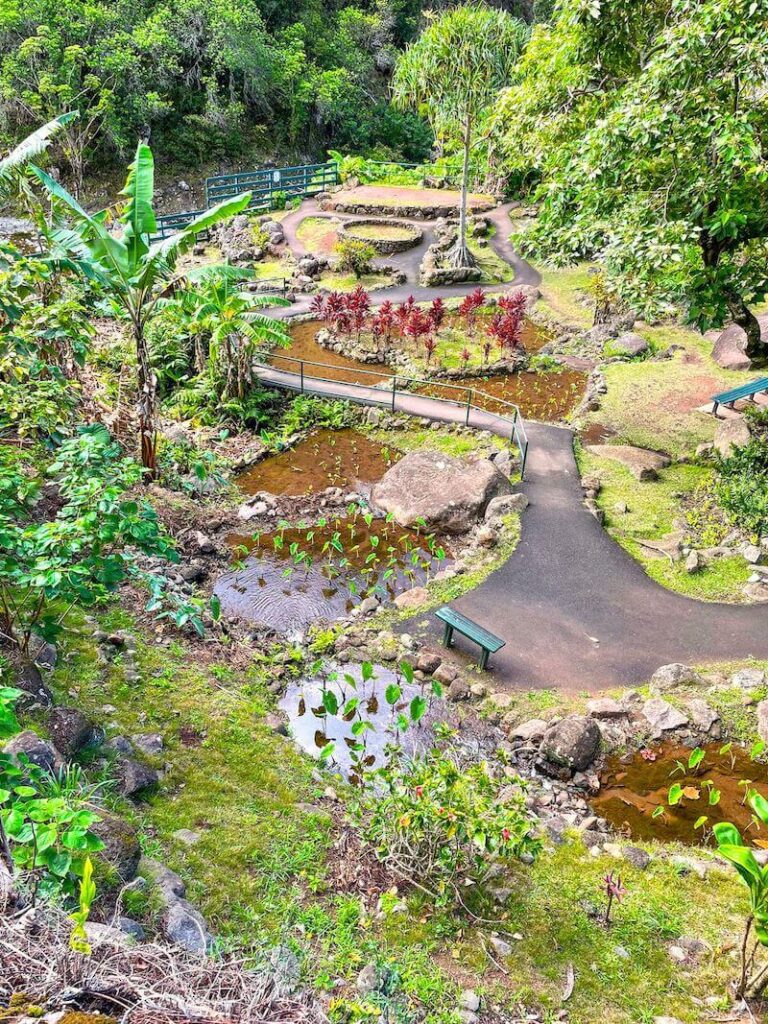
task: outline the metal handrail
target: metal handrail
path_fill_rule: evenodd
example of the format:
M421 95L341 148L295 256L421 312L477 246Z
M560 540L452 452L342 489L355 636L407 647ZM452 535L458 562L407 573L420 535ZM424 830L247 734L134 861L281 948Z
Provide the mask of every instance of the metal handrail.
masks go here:
M443 387L466 394L466 402L433 396L423 396L440 403L466 409L465 425L470 426L470 415L472 411L497 418L510 426L510 444L516 444L521 455L521 478L524 477L529 446L529 441L519 406L475 388L406 376L386 370L378 371L355 367L355 373L377 378L378 383L391 379L392 409L394 413L399 380L403 385L423 384ZM334 367L329 364L274 352L270 354L272 360L281 359L297 364L300 372L292 374L300 378L300 391L304 393L306 382L305 367L319 367L326 370ZM474 397L481 397L512 410L511 416L474 405ZM322 376L310 376L311 380L330 384L351 383L354 387L355 382L345 382ZM373 386L369 389L388 394L389 388L377 388ZM281 369L272 364L260 363L266 369ZM400 392L409 392L409 387L401 387ZM369 388L367 384L361 382L360 387Z

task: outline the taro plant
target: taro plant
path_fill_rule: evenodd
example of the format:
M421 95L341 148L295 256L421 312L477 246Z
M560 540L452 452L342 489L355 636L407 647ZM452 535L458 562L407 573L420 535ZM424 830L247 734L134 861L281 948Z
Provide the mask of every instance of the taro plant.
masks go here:
M737 828L728 822L715 824L713 830L720 855L731 863L749 892L750 910L745 922L741 947L741 969L736 989L738 997L755 997L761 995L768 984L768 965L757 966L756 955L759 947L768 947L768 867L760 864L751 848L747 846ZM748 795L748 803L757 821L768 826L768 802L754 790Z
M164 239L152 241L158 227L153 207L154 185L154 160L149 146L140 142L122 194L127 200L118 217L121 233L116 236L110 209L90 216L68 191L43 170L33 165L30 169L51 197L54 223L49 232L50 240L62 253L76 257L79 266L102 285L115 311L129 320L137 357L137 408L142 466L153 478L156 474L157 391L156 378L151 365L147 335L147 328L161 300L184 275L175 271L178 258L190 249L200 234L218 223L243 211L251 200L250 192L223 202L202 213L178 232Z
M87 791L53 795L50 789L51 777L42 769L22 758L18 761L9 755L0 754L0 855L10 874L22 873L31 886L33 904L39 895L48 896L60 892L72 895L78 877L82 875L87 855L102 848L103 843L89 828L99 820L97 814L88 803Z

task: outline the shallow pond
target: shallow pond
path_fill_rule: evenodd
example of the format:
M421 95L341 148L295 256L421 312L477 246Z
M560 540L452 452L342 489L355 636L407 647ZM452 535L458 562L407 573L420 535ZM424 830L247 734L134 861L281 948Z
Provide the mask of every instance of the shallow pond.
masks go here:
M429 689L407 684L393 667L373 666L373 678L364 679L361 664L342 665L331 662L327 665L325 678L315 677L290 683L278 706L286 714L293 737L306 752L317 757L327 748L324 758L351 781L359 781L359 772L362 767L368 770L382 765L386 759L388 747L397 742L407 754L427 748L435 741L432 726L436 715L446 713L447 705L430 695ZM432 705L432 714L428 711L421 720L404 730L397 728L400 714L408 720L411 701L424 695ZM391 704L387 699L387 688L393 684L400 688L400 697ZM350 699L360 702L347 712ZM332 697L324 697L328 690Z
M545 422L554 422L564 419L574 408L582 396L588 375L568 369L558 371L543 371L496 375L482 378L456 378L443 385L436 383L419 388L420 393L461 402L466 400L466 390L457 392L454 387L474 390L473 404L490 412L504 413L508 412L503 403L516 404L524 417Z
M332 621L346 615L368 594L392 598L404 590L421 585L450 562L444 549L432 540L382 519L374 519L368 524L362 514L351 518L332 518L304 528L289 528L254 536L230 535L227 539L234 549L240 548L242 563L220 577L214 589L226 614L283 632L301 631L319 620Z
M371 488L401 455L395 450L375 443L353 429L338 430L322 429L314 432L292 449L265 459L237 477L236 483L243 492L250 495L263 491L278 495L296 496L320 493L328 487L337 487L368 496Z
M729 751L717 744L706 746L704 759L694 771L688 768L691 749L668 744L635 754L629 761L618 757L610 758L601 777L602 791L590 801L593 810L626 835L643 840L676 841L691 845L712 843L711 827L721 821L731 822L741 830L745 840L761 841L768 836L759 834L751 823L751 811L745 804L745 780L750 780L750 786L768 797L768 765L750 759L749 751L734 746ZM668 806L669 788L677 783L683 788L683 796L675 806ZM720 793L718 803L710 803L710 792ZM653 814L659 806L664 808L663 815L654 818ZM708 820L696 829L695 824L705 815Z
M307 366L304 372L309 376L321 376L334 381L372 385L392 375L392 369L384 364L374 363L364 363L333 352L320 346L315 339L315 335L326 326L319 319L292 324L290 328L291 340L289 347L273 351L270 356L270 362L278 368L291 372L299 372L299 367L295 360L304 360L311 363L322 363L325 367Z

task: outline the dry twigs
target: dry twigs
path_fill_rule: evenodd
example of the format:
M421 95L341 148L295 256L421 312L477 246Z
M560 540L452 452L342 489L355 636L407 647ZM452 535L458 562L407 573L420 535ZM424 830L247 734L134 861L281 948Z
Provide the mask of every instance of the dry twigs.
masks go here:
M271 975L244 968L242 962L232 958L197 958L179 949L153 943L132 944L114 937L94 942L89 957L70 951L71 924L64 913L48 907L29 912L16 919L0 918L0 1005L6 1004L13 993L23 992L33 1001L53 1010L69 1007L95 1010L128 1024L261 1024L326 1024L322 1009L309 997L280 995Z

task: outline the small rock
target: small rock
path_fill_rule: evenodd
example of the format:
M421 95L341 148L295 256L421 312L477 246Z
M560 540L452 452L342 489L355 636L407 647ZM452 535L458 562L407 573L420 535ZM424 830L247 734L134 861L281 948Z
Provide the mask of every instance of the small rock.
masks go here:
M685 569L690 574L695 574L703 567L703 561L700 552L694 550L690 551L685 560Z
M502 957L507 957L511 955L512 951L512 946L500 937L492 935L489 941L495 952Z
M600 742L600 732L595 722L591 719L578 716L568 716L547 730L543 740L541 749L544 756L550 764L573 771L583 771L593 762L598 753Z
M122 795L130 797L158 784L160 780L158 773L153 769L143 764L131 757L122 757L117 763L117 774L118 790Z
M424 587L414 587L396 596L394 600L395 606L399 609L411 609L418 608L425 604L429 598L428 590Z
M669 692L680 687L702 686L706 682L694 669L683 664L674 663L663 666L656 670L650 680L650 689L652 693L660 694Z
M99 851L98 857L112 866L123 882L130 882L135 878L141 858L141 850L136 829L122 818L100 807L98 811L98 819L88 829L104 842L104 848Z
M427 675L431 675L439 668L442 663L442 659L440 655L433 653L424 651L419 654L416 665L416 668Z
M756 710L757 720L757 730L760 737L764 742L768 742L768 700L763 700L758 703Z
M457 676L458 672L456 668L446 663L442 663L433 673L433 677L439 682L445 685L450 685Z
M167 900L184 897L186 892L186 886L180 876L160 862L150 858L142 857L138 866L139 875L154 883Z
M361 602L359 606L360 615L368 615L377 611L380 605L378 598L372 595L370 595Z
M54 770L57 758L57 753L53 746L44 740L31 730L25 730L8 741L3 748L3 753L12 756L18 760L20 756L27 759L30 763L50 772Z
M645 702L642 708L642 713L648 722L655 736L659 736L661 732L673 730L688 724L688 717L661 698L655 698Z
M205 920L200 912L184 899L177 899L169 903L161 918L161 929L163 934L168 941L185 949L189 952L201 956L205 955L212 946L213 939L208 930Z
M614 719L627 717L628 713L628 709L613 698L598 698L587 701L587 712L590 717L598 719Z
M89 747L97 746L103 742L104 736L103 730L88 719L78 709L67 707L56 707L50 712L47 724L53 743L65 756L70 757Z
M644 850L634 846L624 846L621 851L623 857L636 869L642 871L646 870L652 859L651 855Z
M198 832L187 829L179 829L173 832L173 837L187 847L191 847L197 844L202 839L202 835Z
M465 700L469 698L470 692L468 684L460 677L456 677L450 684L447 693L447 699L453 702Z
M135 748L148 757L158 756L163 752L164 746L163 737L157 733L150 733L148 734L139 734L132 736L132 742Z
M703 699L692 699L688 704L688 708L693 725L707 733L720 717Z
M546 721L538 719L533 719L515 726L511 732L510 738L519 739L529 742L537 742L543 739L548 726Z
M734 673L730 679L730 684L746 691L758 690L765 686L767 681L766 673L763 670L755 668L745 668Z
M137 942L141 942L145 940L146 934L142 925L138 922L129 917L121 916L117 919L117 926L120 931Z
M762 563L764 554L763 550L757 545L748 544L742 549L742 553L745 559L749 564L758 565Z
M373 963L368 963L362 968L357 977L355 984L357 990L360 994L365 996L373 994L376 990L378 986L378 981L376 965Z
M687 952L682 947L675 945L668 946L668 955L673 962L681 964L686 962L687 958Z
M462 991L459 997L458 1004L460 1009L475 1013L479 1011L481 1004L480 996L473 990L467 989Z
M713 446L723 458L727 458L732 454L735 447L747 445L751 438L750 430L744 418L740 416L718 421L714 439Z

